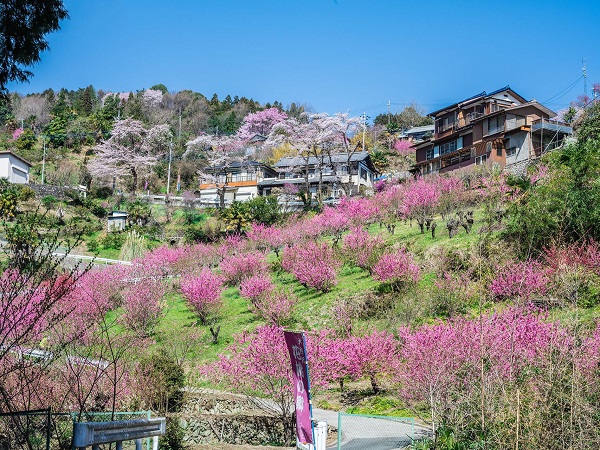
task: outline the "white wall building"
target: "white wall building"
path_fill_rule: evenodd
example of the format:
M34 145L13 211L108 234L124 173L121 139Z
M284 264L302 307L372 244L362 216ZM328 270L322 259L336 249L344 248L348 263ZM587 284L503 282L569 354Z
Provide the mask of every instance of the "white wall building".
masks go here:
M0 177L5 178L11 183L24 184L29 183L29 170L32 166L29 162L10 151L0 151Z

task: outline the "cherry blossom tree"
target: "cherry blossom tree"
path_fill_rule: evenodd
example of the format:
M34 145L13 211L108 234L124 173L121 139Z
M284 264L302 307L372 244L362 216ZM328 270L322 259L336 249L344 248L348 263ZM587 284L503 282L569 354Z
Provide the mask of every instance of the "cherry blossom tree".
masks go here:
M246 115L238 131L239 138L243 141L247 141L257 135L266 136L269 134L275 125L284 121L288 118L287 114L276 108L267 109Z
M246 160L246 156L244 152L243 143L237 135L232 136L226 135L219 136L213 135L203 134L186 143L186 150L183 155L183 159L202 158L206 163L198 172L203 183L213 184L217 190L220 201L220 207L224 209L225 203L225 195L228 184L226 174L226 170L229 165L235 162L242 164Z
M317 178L317 199L320 204L323 188L324 173L329 170L336 175L338 168L332 157L333 153L344 152L348 154L347 169L352 154L355 150L350 143L350 137L361 127L359 118L351 118L346 114L337 114L333 116L323 113L318 114L302 114L299 118L289 117L273 127L265 145L273 147L288 145L294 150L296 156L292 161L292 165L284 170L298 172L304 179L304 185L303 190L306 196L310 192L311 176L311 167L314 166L314 172ZM306 200L310 205L310 196Z
M133 193L137 190L139 177L150 172L150 169L158 162L158 157L166 152L171 135L169 128L163 125L147 130L139 120L126 119L116 122L109 139L103 141L94 148L95 158L89 162L88 169L91 174L100 178L112 179L114 189L117 178L131 177Z

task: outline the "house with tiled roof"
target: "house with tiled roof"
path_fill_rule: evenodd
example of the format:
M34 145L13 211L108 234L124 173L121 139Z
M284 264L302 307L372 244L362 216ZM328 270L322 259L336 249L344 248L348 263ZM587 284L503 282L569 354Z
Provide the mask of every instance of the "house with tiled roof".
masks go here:
M572 129L566 124L555 119L556 113L535 100L529 101L507 86L490 93L483 92L428 114L434 121L434 132L431 138L415 144L416 160L414 171L421 174L442 173L473 165L492 164L505 167L539 157L544 153L562 145L564 139L572 133Z

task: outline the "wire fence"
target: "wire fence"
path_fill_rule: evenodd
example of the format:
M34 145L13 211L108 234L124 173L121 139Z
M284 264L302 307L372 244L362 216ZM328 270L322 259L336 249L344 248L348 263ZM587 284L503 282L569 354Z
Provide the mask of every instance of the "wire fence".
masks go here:
M0 450L71 450L72 444L73 422L98 422L116 420L129 420L145 418L150 418L150 411L128 412L115 412L113 417L111 412L89 412L81 414L73 413L54 413L49 409L34 410L5 413L0 413ZM134 441L123 443L123 450L135 449ZM146 450L150 450L151 446L150 438L145 443Z
M337 450L357 450L361 449L378 450L385 450L400 449L408 447L415 439L415 422L414 418L369 415L338 413L338 433Z

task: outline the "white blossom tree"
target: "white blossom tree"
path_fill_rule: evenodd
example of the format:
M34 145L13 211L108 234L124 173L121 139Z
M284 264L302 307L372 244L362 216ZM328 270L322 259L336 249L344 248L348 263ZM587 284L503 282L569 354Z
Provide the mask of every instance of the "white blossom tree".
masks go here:
M140 176L149 172L157 162L159 157L165 154L168 150L168 144L172 136L170 129L165 125L159 125L147 130L139 120L125 119L116 122L109 139L103 141L94 148L95 157L88 165L89 172L94 176L107 179L112 178L114 189L117 178L131 179L132 193L136 192Z

